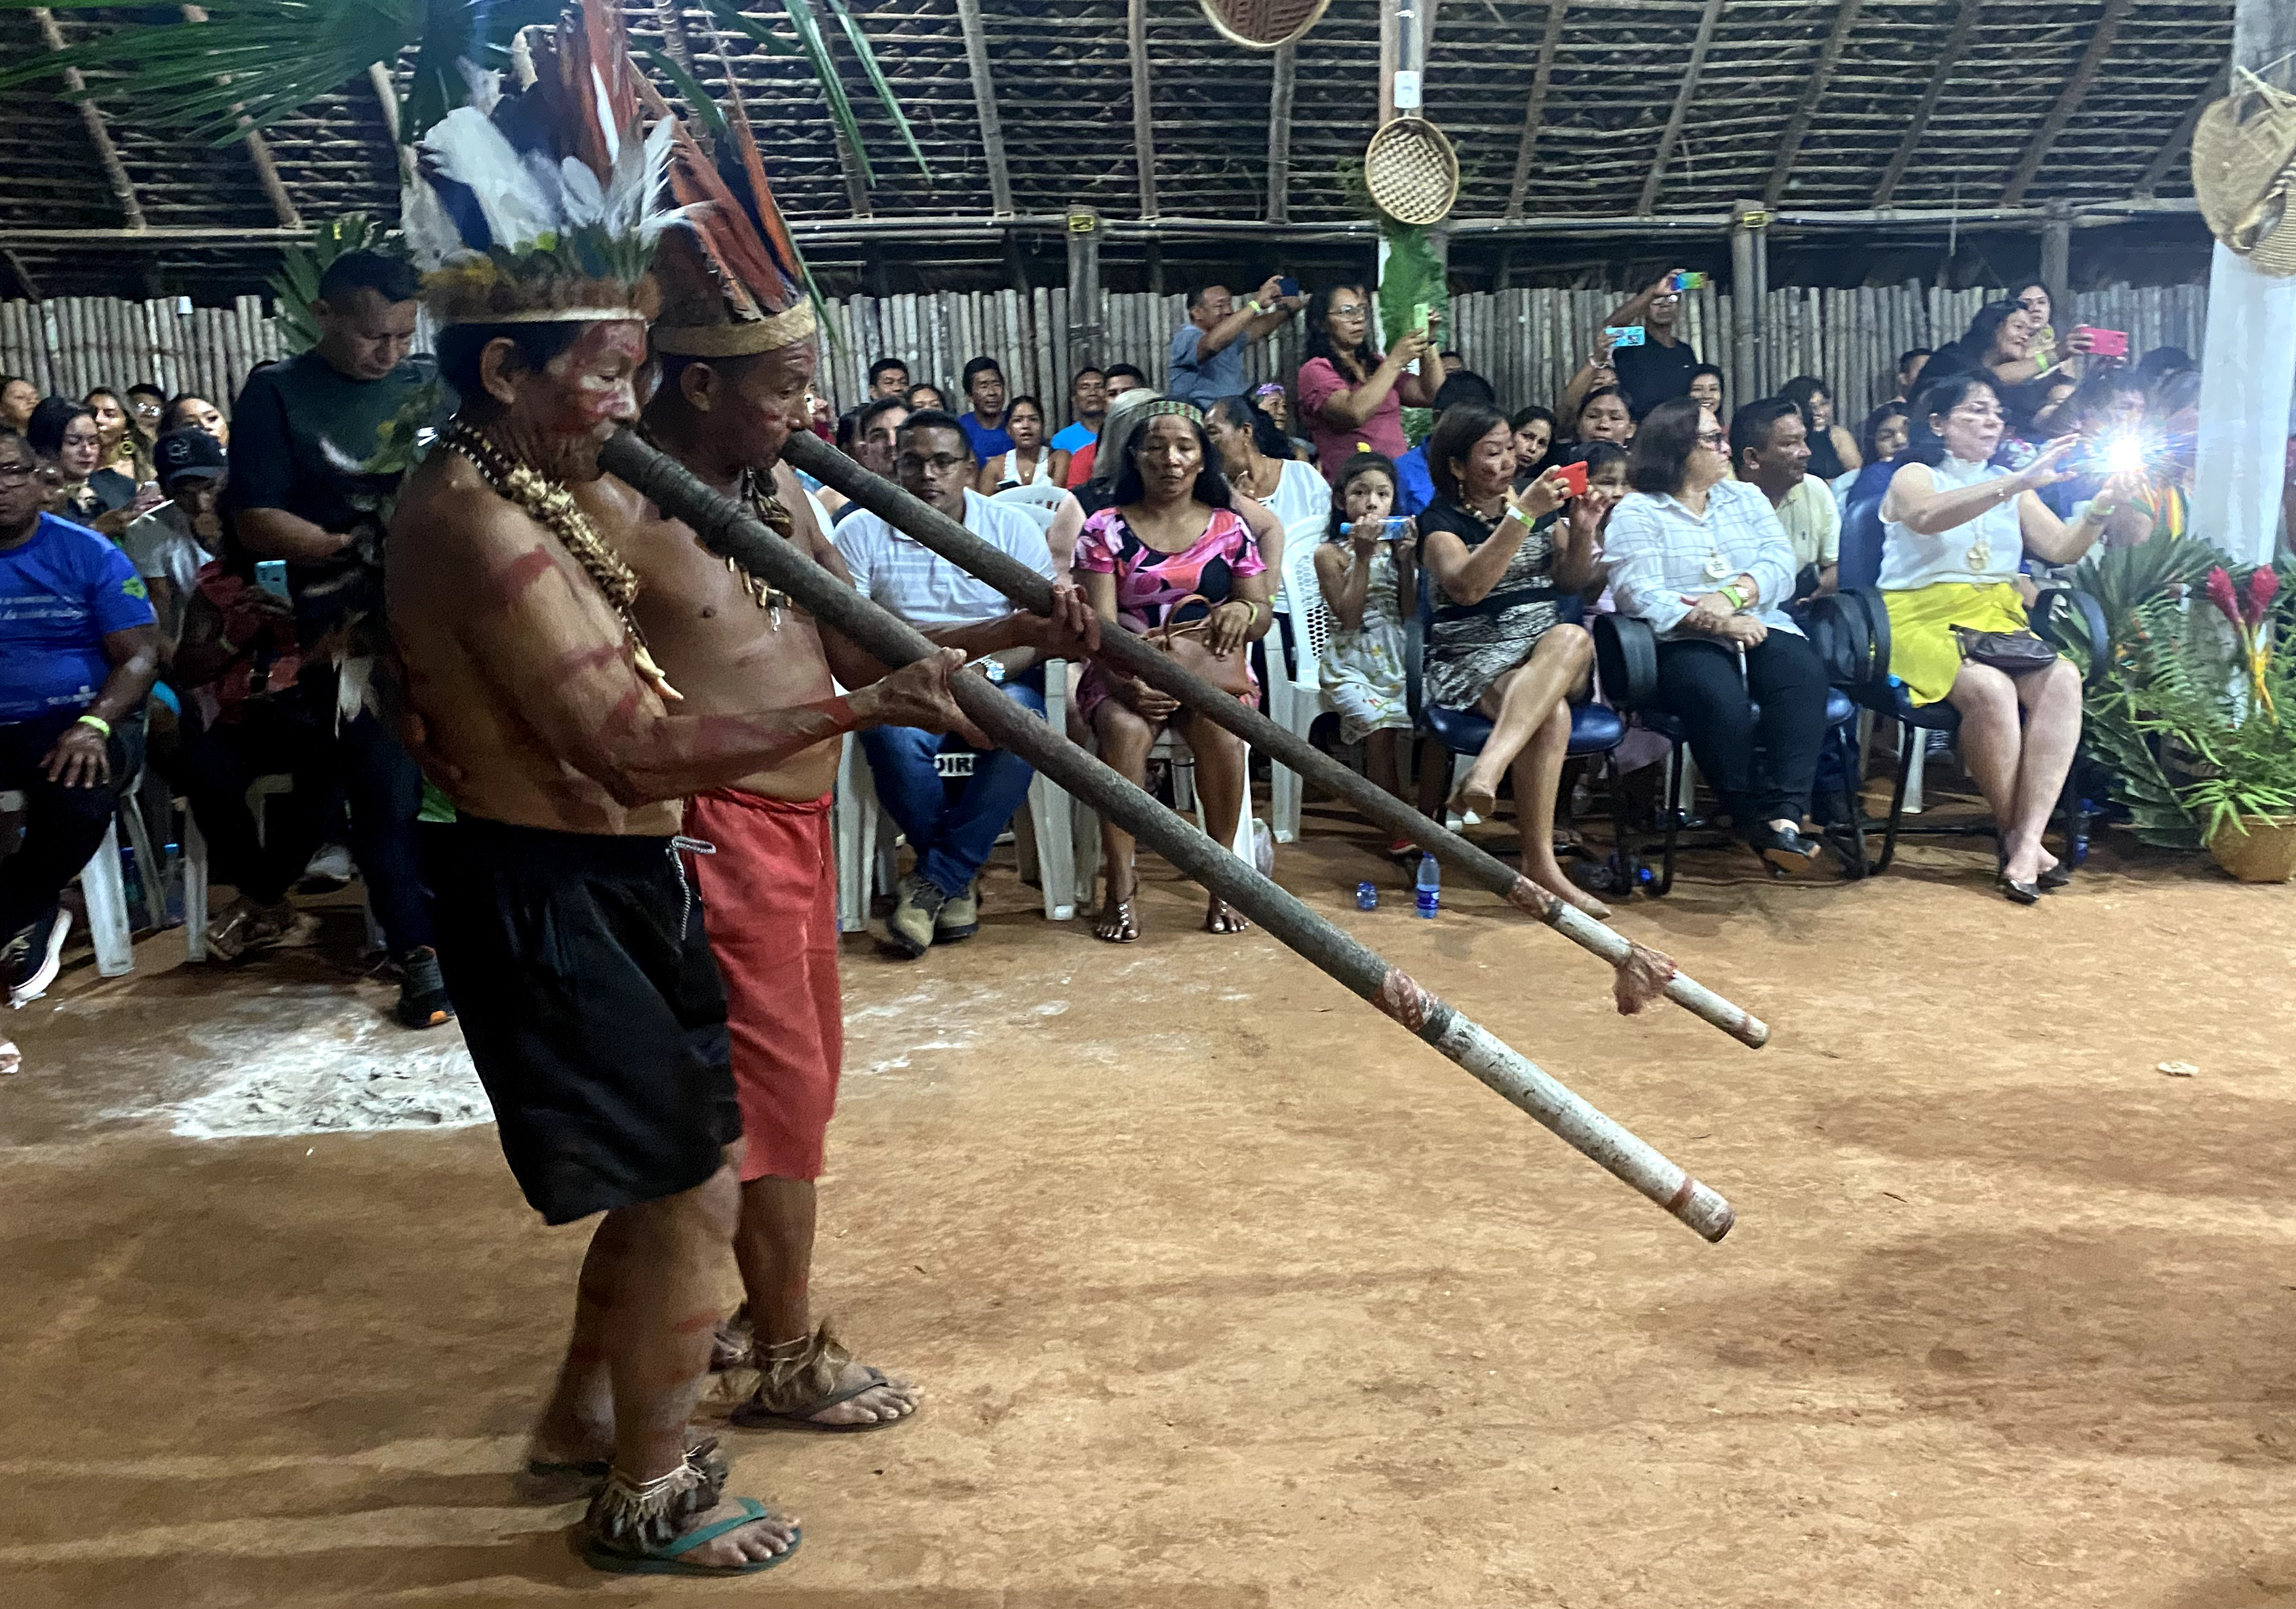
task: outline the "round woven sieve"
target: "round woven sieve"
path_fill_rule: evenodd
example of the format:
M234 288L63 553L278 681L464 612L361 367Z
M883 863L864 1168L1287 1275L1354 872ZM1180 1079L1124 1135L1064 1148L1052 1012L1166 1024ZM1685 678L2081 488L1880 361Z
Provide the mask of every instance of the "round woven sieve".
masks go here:
M1447 216L1456 203L1460 187L1459 162L1451 143L1437 126L1421 118L1406 116L1394 119L1378 130L1367 148L1364 164L1366 184L1374 201L1389 216L1406 225L1432 225Z
M1231 41L1250 49L1271 50L1299 39L1321 18L1330 0L1201 0L1202 9L1215 29Z

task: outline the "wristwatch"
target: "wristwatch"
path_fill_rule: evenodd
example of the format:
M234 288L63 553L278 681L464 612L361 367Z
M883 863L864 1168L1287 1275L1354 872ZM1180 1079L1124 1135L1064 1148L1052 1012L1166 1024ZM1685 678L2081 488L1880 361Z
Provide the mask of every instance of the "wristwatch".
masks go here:
M1003 685L1006 679L1006 669L1001 661L992 658L982 661L982 671L986 678L993 685Z

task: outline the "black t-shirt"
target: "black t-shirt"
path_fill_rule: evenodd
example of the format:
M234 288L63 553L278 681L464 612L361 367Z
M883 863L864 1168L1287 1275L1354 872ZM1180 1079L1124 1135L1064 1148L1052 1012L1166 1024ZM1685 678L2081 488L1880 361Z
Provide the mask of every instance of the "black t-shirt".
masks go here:
M384 522L400 472L361 472L385 447L384 427L419 403L420 425L436 424L451 410L451 398L440 393L434 405L422 398L438 377L430 360L409 358L382 381L359 381L342 375L316 352L306 352L251 374L234 407L227 510L278 508L333 532L355 532L355 540L338 555L316 563L290 562L289 578L299 616L308 632L322 629L352 611L380 607L380 554Z
M1643 346L1614 349L1611 356L1620 383L1629 395L1631 416L1639 423L1656 405L1688 395L1693 374L1700 361L1694 349L1685 340L1669 346L1648 339Z
M65 514L75 522L86 523L133 503L138 488L133 478L110 467L96 469L69 500Z

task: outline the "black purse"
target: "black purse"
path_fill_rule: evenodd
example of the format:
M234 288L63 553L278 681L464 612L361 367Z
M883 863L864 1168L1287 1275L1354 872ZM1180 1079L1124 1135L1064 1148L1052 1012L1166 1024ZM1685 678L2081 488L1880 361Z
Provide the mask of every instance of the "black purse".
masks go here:
M1986 632L1961 627L1951 628L1958 641L1963 660L2015 675L2046 669L2060 657L2057 650L2030 630L2013 632Z

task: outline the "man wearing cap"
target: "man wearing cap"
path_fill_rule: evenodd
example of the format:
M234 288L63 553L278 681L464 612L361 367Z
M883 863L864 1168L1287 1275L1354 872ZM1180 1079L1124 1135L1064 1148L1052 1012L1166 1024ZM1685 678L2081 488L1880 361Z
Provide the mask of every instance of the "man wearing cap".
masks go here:
M184 603L195 587L201 568L216 558L223 535L218 507L229 480L225 446L203 430L190 426L162 433L155 444L153 455L159 483L168 499L130 523L120 545L147 584L163 642L170 650L182 634Z

